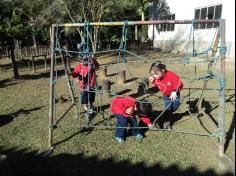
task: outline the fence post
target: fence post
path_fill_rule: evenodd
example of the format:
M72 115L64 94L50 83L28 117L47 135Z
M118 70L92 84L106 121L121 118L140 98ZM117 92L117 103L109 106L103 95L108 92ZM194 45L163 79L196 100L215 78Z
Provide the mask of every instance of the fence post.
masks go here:
M33 73L36 73L35 63L34 60L34 56L31 56L32 61L32 65Z
M102 88L104 92L105 95L106 93L107 97L109 97L112 95L110 94L111 86L110 80L104 80L103 83Z
M125 84L126 80L126 72L124 69L123 71L119 71L118 74L118 84Z
M46 55L44 55L44 59L45 71L47 70L47 59Z

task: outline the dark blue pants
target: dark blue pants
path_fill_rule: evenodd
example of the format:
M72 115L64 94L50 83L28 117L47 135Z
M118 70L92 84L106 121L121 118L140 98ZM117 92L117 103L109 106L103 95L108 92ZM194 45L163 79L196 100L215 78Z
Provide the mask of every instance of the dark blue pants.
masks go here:
M118 128L116 130L116 132L115 136L120 138L124 138L125 136L126 130L127 132L128 123L132 124L131 125L131 127L137 127L137 121L135 117L131 118L127 118L123 116L119 115L115 115L117 120ZM132 133L135 137L138 133L139 135L139 129L134 129L133 128ZM120 128L118 127L122 127L123 128Z
M84 90L81 92L81 104L86 104L93 103L95 100L95 92L92 88L90 91Z
M170 96L165 96L164 94L163 99L165 106L165 108L168 108L165 110L172 112L173 113L174 112L179 108L180 104L180 94L178 94L176 100L174 101L170 101L172 100L168 97Z

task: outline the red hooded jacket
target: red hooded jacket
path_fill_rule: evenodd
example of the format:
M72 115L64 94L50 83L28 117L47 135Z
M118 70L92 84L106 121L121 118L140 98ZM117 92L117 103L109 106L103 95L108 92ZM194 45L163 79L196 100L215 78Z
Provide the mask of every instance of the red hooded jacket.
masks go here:
M157 86L162 93L166 96L170 96L172 91L181 91L183 87L183 83L179 76L173 72L171 71L167 71L163 74L165 75L160 79L154 79L154 81L152 83Z
M81 63L76 66L74 70L71 74L73 78L75 78L79 76L81 76L81 79L79 79L79 85L80 89L85 89L94 88L95 86L95 70L99 67L99 63L96 61L97 60L93 58L92 57L90 66L85 64Z
M131 118L135 116L135 113L134 113L130 115L125 113L128 108L133 107L135 110L136 106L136 100L133 98L128 96L126 97L117 97L113 99L111 105L111 109L112 113L116 115L120 115L128 118Z

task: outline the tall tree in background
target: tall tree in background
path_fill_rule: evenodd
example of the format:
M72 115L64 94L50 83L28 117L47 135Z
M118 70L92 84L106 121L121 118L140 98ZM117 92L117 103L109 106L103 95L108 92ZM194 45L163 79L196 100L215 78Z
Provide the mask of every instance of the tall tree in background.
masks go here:
M42 31L43 27L41 25L37 20L38 14L40 14L44 6L44 2L45 3L47 2L44 0L36 0L38 1L32 0L24 0L21 5L22 7L25 18L27 25L31 32L33 42L33 46L36 47L37 43L36 38L36 34ZM48 29L47 33L49 31Z
M145 21L145 13L149 6L149 0L137 0L138 3L140 7L138 8L138 12L141 17L141 21ZM144 42L145 38L145 29L143 25L142 28L142 36L141 41Z
M166 1L167 0L151 0L149 3L149 19L152 20L158 20L160 17L165 16L169 14L170 14L170 8Z
M157 20L160 18L158 17L164 16L168 14L169 14L170 9L166 1L167 0L133 0L138 4L139 8L137 8L137 12L140 17L141 15L141 21L148 20ZM144 25L142 28L142 42L143 42L145 37L145 33L147 33L145 30Z
M53 23L70 23L79 22L81 23L86 21L91 22L100 22L106 10L108 0L55 0L50 3L48 3L48 6L44 8L38 16L37 21L42 24ZM92 43L93 50L96 51L98 38L98 27L94 27L93 30L93 34L90 39ZM81 29L77 29L81 37L81 40L84 40L84 34L82 34Z
M0 11L1 15L0 20L0 31L1 37L0 35L1 44L8 47L8 49L10 52L13 69L14 77L15 79L19 79L19 75L17 62L16 62L14 53L15 45L16 41L22 38L26 34L26 30L24 26L24 24L22 20L22 10L19 5L21 1L10 1L2 0L0 3Z

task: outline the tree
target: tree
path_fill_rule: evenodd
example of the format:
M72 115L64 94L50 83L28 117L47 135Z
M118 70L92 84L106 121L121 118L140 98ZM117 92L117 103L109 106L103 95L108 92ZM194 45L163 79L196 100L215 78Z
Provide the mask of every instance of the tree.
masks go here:
M153 0L149 2L149 15L150 13L149 18L151 20L157 20L161 17L169 14L170 12L170 8L167 3L166 0Z
M32 0L24 0L21 5L23 10L23 14L24 14L28 30L29 28L32 36L32 38L34 47L36 47L37 44L36 37L35 37L37 33L41 33L42 34L43 29L44 29L40 23L39 24L37 20L38 14L42 13L41 12L43 7L44 7L44 3L46 3L46 1L42 0L36 0L38 1ZM47 32L48 33L49 29Z
M1 38L0 36L1 44L2 45L7 46L11 54L12 65L13 67L14 77L15 79L19 79L19 75L17 61L16 63L14 52L16 40L20 39L26 32L22 19L22 10L19 5L19 1L8 1L4 0L0 2L0 11L1 15L0 22L0 30Z

